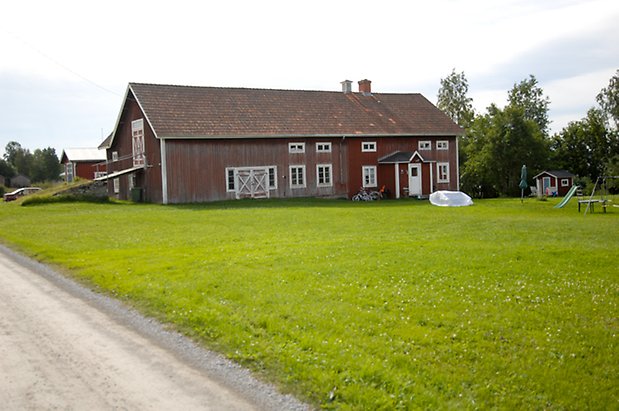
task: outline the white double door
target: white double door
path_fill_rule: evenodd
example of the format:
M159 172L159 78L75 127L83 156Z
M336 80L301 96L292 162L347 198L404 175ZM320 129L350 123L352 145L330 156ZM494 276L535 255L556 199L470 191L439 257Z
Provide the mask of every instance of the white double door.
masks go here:
M236 168L234 173L236 192L236 199L247 198L269 198L269 172L268 168Z

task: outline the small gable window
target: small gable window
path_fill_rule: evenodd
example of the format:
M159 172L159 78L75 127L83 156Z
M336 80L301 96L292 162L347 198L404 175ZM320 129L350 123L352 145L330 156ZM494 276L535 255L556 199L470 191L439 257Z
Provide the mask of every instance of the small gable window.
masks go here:
M294 143L289 143L289 153L293 154L298 153L304 153L305 151L305 143L301 142L292 142Z
M331 151L331 142L319 142L317 143L316 144L316 152L321 153L330 153Z
M376 142L362 142L362 152L376 152L377 150L376 146Z

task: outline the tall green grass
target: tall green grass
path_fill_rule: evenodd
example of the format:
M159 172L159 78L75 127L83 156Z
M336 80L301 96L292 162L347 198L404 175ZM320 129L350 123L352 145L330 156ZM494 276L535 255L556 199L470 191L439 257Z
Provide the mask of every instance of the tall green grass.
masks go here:
M560 210L551 208L557 201L484 200L466 208L439 208L417 201L362 203L314 200L228 202L205 205L175 206L104 204L54 204L26 207L1 204L2 240L45 262L65 267L77 278L126 301L158 319L171 324L208 347L217 350L318 407L329 409L463 409L485 408L520 409L619 409L619 360L617 340L619 331L619 208L583 216L572 203Z

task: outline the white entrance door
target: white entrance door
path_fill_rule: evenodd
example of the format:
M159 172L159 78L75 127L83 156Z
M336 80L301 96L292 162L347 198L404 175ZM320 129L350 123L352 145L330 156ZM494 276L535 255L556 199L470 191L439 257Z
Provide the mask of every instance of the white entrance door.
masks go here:
M235 172L236 199L247 198L269 198L269 176L268 169L264 168L247 168L245 169L236 169Z
M409 165L409 196L417 196L422 195L422 169L420 163L413 163Z

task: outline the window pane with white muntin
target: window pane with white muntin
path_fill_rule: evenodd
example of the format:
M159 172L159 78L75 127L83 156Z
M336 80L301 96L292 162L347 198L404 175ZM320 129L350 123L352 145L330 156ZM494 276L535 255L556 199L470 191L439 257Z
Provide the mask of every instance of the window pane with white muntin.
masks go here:
M328 187L332 186L332 164L319 164L316 166L317 174L317 187Z
M301 142L292 142L294 143L289 143L289 153L292 154L304 153L305 151L305 143Z
M361 145L362 151L363 152L376 152L377 150L376 146L376 142L362 142L362 147Z
M329 153L332 151L331 148L331 142L317 142L316 145L316 152L319 153Z
M438 178L438 182L441 183L449 183L449 163L437 163Z
M305 168L304 164L299 166L290 166L290 188L302 188L306 187L305 178Z
M376 166L363 166L362 169L362 179L363 187L377 187L376 172Z

